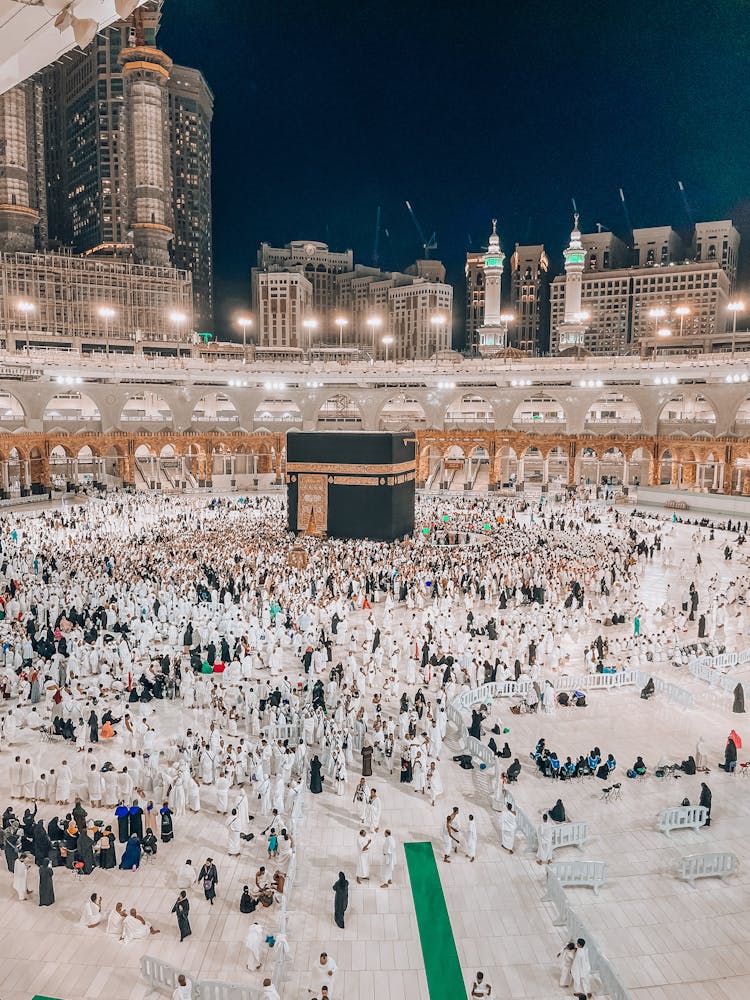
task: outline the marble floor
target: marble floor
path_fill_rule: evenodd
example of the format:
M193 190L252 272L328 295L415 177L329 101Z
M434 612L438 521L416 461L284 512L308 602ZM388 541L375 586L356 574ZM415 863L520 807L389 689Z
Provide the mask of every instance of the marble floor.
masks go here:
M587 710L558 710L554 716L511 716L502 700L495 703L493 716L511 729L507 739L523 764L540 735L562 755L582 753L595 743L618 758L623 799L605 805L598 779L554 785L526 768L514 792L521 807L534 819L561 794L570 817L590 822L590 838L582 853L568 847L555 855L608 861L610 879L597 898L590 890L567 890L576 907L636 1000L733 1000L750 996L750 877L746 865L727 883L704 879L693 888L675 878L675 864L682 855L709 850L732 850L745 863L750 825L750 782L715 769L732 725L750 742L741 716L731 716L731 703L667 663L655 672L694 691L697 707L684 711L657 698L644 703L632 689L591 693ZM542 901L545 875L520 844L512 856L501 851L486 771L463 771L449 759L458 749L450 733L440 763L445 790L436 807L393 775L376 772L372 782L383 802L382 830L390 826L400 847L393 887L380 889L381 839L376 836L370 884L355 884L357 817L352 797L356 776L350 773L346 796L328 790L305 799L305 817L298 844L298 873L289 908L288 935L292 954L283 1000L307 997L319 951L326 949L340 967L331 991L335 1000L429 1000L415 913L401 846L405 841L432 840L440 859L439 834L445 813L455 804L464 820L471 811L478 824L479 846L475 863L461 856L438 867L468 992L477 968L493 985L493 996L547 1000L570 994L557 985L561 931L553 925L553 909ZM140 955L151 954L200 978L259 985L263 974L246 972L243 942L250 919L237 911L242 884L251 881L266 852L259 838L243 846L240 860L227 858L223 818L216 816L212 791L205 792L202 812L175 820L175 842L160 846L156 861L136 872L107 871L78 882L65 869L55 869L56 906L48 908L16 901L7 872L0 881L0 1000L29 1000L35 994L78 1000L141 1000L149 991L138 975ZM640 753L652 767L663 754L679 760L692 753L699 735L706 737L712 761L713 819L712 828L665 837L654 829L657 810L698 796L698 779L626 781L623 770ZM108 911L118 901L138 907L162 934L127 945L78 923L82 904L95 888ZM180 945L171 907L177 895L175 870L189 856L198 866L209 853L218 861L219 881L217 905L209 907L198 888L190 891L192 936ZM8 764L16 752L27 753L40 768L61 759L61 748L32 740L0 751L0 805L9 802ZM683 580L679 567L666 569L656 560L644 570L642 600L651 608ZM704 579L717 572L724 581L748 570L743 562L722 560L722 536L702 546ZM344 931L332 923L333 882L341 868L350 878L350 903ZM174 704L161 703L154 712L161 733L182 730L197 719ZM729 648L744 648L750 622L744 605L726 627ZM692 527L676 526L670 544L693 565ZM573 654L598 633L595 625L590 634L575 636ZM267 931L275 930L276 914L268 910ZM111 819L107 811L92 810L92 816ZM54 815L49 804L40 813Z

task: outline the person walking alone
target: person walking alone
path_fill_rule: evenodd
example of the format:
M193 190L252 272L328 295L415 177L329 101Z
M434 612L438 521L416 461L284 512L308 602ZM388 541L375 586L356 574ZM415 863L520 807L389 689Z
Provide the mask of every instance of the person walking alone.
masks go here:
M179 894L178 898L173 906L172 911L176 915L178 926L180 933L180 942L192 934L189 919L190 904L185 890L182 890Z

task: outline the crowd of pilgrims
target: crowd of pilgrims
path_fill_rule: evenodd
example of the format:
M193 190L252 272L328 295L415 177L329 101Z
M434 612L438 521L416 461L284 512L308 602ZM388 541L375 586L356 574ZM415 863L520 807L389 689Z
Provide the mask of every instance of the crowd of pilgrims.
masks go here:
M235 857L251 834L251 809L281 845L282 860L292 853L287 821L305 779L318 792L326 775L342 796L354 763L369 778L372 763L436 800L444 789L438 765L446 728L446 707L461 691L491 680L529 678L531 708L551 713L559 703L549 678L554 673L617 670L670 658L676 643L672 621L687 628L688 613L681 593L654 609L642 607L637 589L645 561L672 557L669 522L612 512L603 519L580 501L527 509L522 519L515 499L420 499L416 520L430 530L401 543L302 539L307 565L290 565L291 535L285 535L282 500L265 497L237 502L118 495L78 507L0 518L0 686L5 700L0 745L4 749L44 737L51 766L40 772L21 751L10 768L11 796L33 805L19 818L10 806L3 815L3 842L10 871L21 853L32 856L40 869L40 898L49 898L52 865L116 867L116 842L126 845L118 866L127 870L174 837L173 820L210 805L225 823L227 852ZM563 762L541 742L532 755L541 772L551 777L612 774L616 760L597 749ZM706 612L715 630L733 603L744 600L748 582L740 576ZM166 731L153 707L168 701L191 713L192 725ZM372 826L374 789L360 783L354 795ZM636 625L603 640L602 630L627 621ZM452 547L446 519L469 542ZM580 636L588 636L583 659L573 653ZM508 781L518 779L518 756L506 771ZM51 804L57 814L44 820L37 812ZM498 755L512 757L507 742Z

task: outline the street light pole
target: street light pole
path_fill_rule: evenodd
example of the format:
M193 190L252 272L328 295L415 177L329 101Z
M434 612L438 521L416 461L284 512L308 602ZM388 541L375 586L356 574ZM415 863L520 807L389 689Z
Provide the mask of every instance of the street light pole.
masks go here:
M367 319L367 325L372 329L372 355L373 361L375 361L377 352L376 349L376 330L382 326L382 319L377 316L372 316Z
M318 326L318 320L311 318L309 318L303 321L303 325L308 332L308 351L311 355L312 345L312 333L314 329Z
M22 301L18 303L18 308L24 316L25 323L26 343L26 351L29 352L29 314L34 311L36 307L32 302L26 301Z
M110 319L115 316L115 310L110 307L100 307L98 311L99 315L104 319L105 325L105 336L106 354L110 355L110 334L109 329Z
M247 330L248 326L252 326L252 319L243 316L238 319L239 324L241 325L243 333L243 359L242 363L246 365L247 359Z
M734 301L736 302L729 303L727 307L733 314L732 337L732 347L731 352L733 358L735 356L736 342L736 336L737 314L740 312L744 311L744 303L740 301Z
M348 320L343 317L338 317L334 320L339 330L339 347L342 352L343 349L343 338L344 328L348 325Z
M387 365L389 358L389 349L390 345L394 342L394 337L390 335L383 336L382 342L385 347L385 362Z
M438 340L439 336L438 327L445 324L446 320L444 314L437 314L431 317L430 322L432 324L434 331L434 345L435 365L437 368L438 362Z

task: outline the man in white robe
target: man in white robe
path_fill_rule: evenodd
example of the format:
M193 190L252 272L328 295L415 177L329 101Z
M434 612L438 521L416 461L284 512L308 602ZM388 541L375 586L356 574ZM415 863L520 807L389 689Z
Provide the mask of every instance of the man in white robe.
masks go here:
M379 829L381 812L381 802L377 795L376 790L372 788L365 812L365 822L369 828L370 833L377 833Z
M61 766L57 769L55 794L57 804L64 805L68 803L71 794L72 778L72 772L66 760L63 760Z
M128 915L123 920L122 940L127 944L134 940L144 939L160 932L148 924L142 916L138 914L135 908L131 908Z
M18 897L19 901L25 901L30 890L28 888L28 868L25 855L21 855L16 859L13 870L13 888Z
M372 841L364 829L361 829L358 835L357 842L358 855L356 877L358 885L363 881L369 880L369 851Z
M240 827L236 809L232 809L232 813L227 822L227 849L229 857L239 857L241 848Z
M94 928L103 920L102 907L102 898L94 892L83 906L80 919L80 923L89 928Z
M179 889L188 889L197 882L197 873L192 865L192 861L189 859L178 869L177 876L177 885Z
M383 853L384 859L383 882L380 888L387 888L391 886L396 858L396 843L390 830L386 829L384 834Z
M571 973L573 980L573 990L576 995L585 994L587 997L591 995L590 973L591 971L588 951L584 938L579 938L576 943L577 945L575 955L571 968Z
M549 821L547 813L543 813L542 821L537 830L538 847L536 860L539 865L551 863L553 851L553 827Z
M178 984L172 994L172 1000L192 1000L192 982L183 974L178 975Z
M254 921L249 928L245 941L245 946L248 952L248 956L246 966L249 971L257 971L261 966L261 951L264 938L264 933L262 927L258 921Z
M517 818L511 803L507 803L505 812L502 814L501 829L501 846L512 855L514 846L517 824Z

